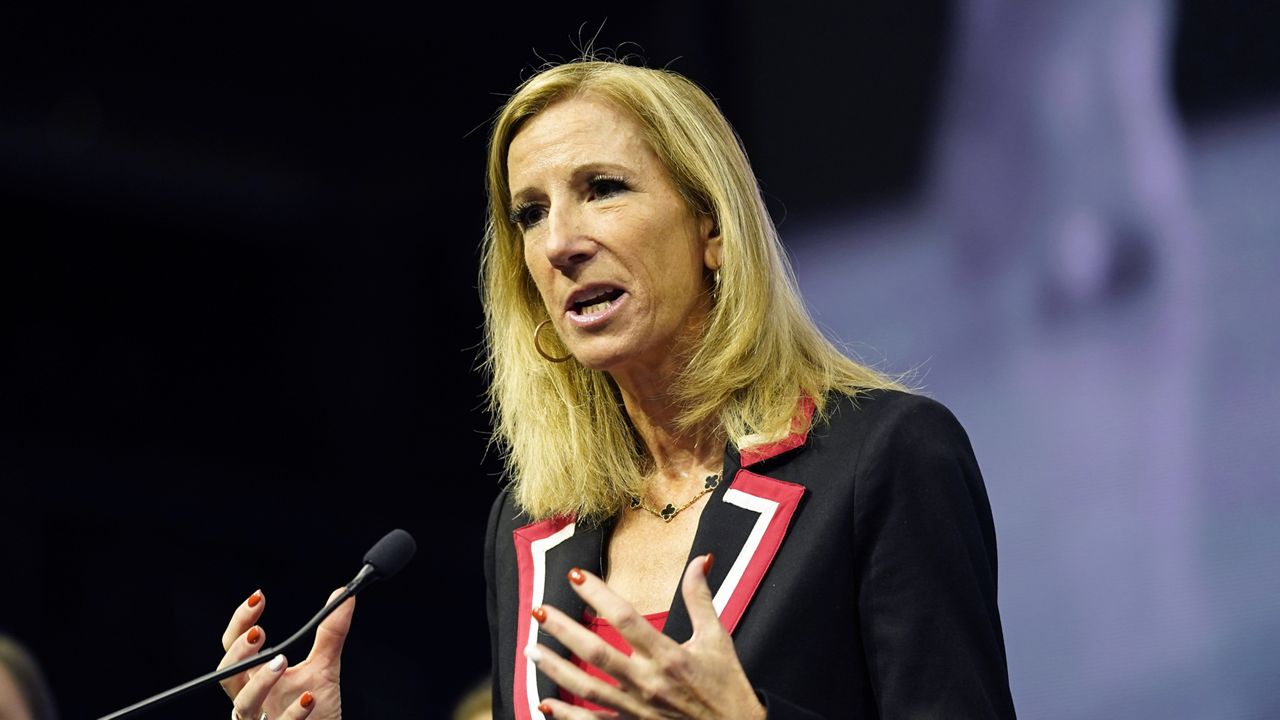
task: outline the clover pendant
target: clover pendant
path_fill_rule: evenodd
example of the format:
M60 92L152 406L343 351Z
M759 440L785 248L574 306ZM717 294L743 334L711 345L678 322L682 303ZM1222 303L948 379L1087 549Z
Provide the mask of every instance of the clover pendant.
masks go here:
M641 500L637 497L633 496L630 500L630 509L635 509L641 507Z
M704 485L704 489L713 489L717 488L720 480L720 475L711 475L706 478Z
M673 518L677 511L673 504L668 503L661 511L660 514L663 520L669 522Z

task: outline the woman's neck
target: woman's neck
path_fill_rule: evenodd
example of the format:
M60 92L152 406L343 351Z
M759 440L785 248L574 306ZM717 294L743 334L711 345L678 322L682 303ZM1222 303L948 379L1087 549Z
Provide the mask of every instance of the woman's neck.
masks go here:
M679 427L679 408L671 396L669 376L665 376L665 382L644 382L634 375L628 375L623 381L616 378L626 411L635 430L654 462L654 470L650 481L663 496L694 486L701 488L707 475L720 472L723 460L724 439L717 426L708 422L697 428L683 429Z

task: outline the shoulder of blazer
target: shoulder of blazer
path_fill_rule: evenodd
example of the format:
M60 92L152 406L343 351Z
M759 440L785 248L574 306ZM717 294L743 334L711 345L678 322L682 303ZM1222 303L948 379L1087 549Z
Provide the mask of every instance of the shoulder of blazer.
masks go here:
M945 407L928 397L895 390L874 389L853 394L833 393L828 397L822 417L815 418L815 404L808 398L802 399L797 412L796 431L776 442L746 447L738 451L740 467L764 474L783 466L789 461L817 447L825 457L838 448L856 453L863 447L884 441L887 436L899 431L897 426L915 416L936 416L939 412L955 421Z

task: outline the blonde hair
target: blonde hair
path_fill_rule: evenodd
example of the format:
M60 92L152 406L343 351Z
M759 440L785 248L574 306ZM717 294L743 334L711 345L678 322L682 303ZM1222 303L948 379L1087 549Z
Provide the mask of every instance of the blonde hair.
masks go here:
M807 396L816 403L815 420L825 417L828 392L857 393L870 388L899 388L899 382L847 358L820 333L806 312L792 272L739 139L712 99L691 81L675 73L604 60L587 59L547 68L522 83L497 116L490 140L488 159L488 215L479 276L484 309L490 410L495 420L494 440L503 452L515 501L533 519L564 515L600 522L625 507L630 497L641 495L652 461L632 430L615 385L607 374L572 362L550 364L535 351L532 334L548 314L524 262L522 233L511 219L506 157L511 143L525 122L558 100L586 94L605 99L631 115L643 127L647 140L692 210L714 217L723 245L718 290L702 336L673 385L672 394L678 404L680 429L687 430L715 422L739 449L790 433L799 401Z

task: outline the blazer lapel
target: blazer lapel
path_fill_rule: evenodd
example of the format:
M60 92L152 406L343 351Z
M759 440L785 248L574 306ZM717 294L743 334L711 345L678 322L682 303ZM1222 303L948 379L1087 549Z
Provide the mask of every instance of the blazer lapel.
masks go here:
M805 492L804 486L760 474L774 461L802 450L807 441L808 427L814 411L814 404L806 398L799 407L804 420L800 429L777 442L736 451L730 445L726 449L723 477L733 479L720 485L703 511L688 560L712 552L717 559L708 578L713 597L713 604L726 631L733 633L761 583L789 530L795 513ZM690 639L693 630L682 592L677 588L663 632L678 642Z
M566 575L576 566L599 574L604 533L600 526L582 526L569 518L554 518L519 528L513 532L516 547L519 582L518 626L513 697L517 720L544 720L545 716L536 709L542 697L559 697L559 688L549 678L537 672L532 663L525 658L523 649L537 642L566 658L571 654L555 637L539 630L539 625L531 614L532 609L544 605L552 605L573 618L581 618L586 604L570 588Z

